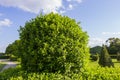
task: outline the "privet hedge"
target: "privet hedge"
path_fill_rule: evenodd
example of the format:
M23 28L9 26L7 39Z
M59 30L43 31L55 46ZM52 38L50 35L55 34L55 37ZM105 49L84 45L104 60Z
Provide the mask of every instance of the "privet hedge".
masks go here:
M58 14L50 13L51 14L37 16L36 18L26 22L25 26L20 28L19 33L20 33L21 49L21 64L23 69L32 72L53 72L68 73L70 72L77 73L84 70L84 66L85 67L88 60L88 49L87 45L88 41L88 36L86 32L82 31L81 27L79 25L74 19L70 19L70 18L66 16L62 16Z

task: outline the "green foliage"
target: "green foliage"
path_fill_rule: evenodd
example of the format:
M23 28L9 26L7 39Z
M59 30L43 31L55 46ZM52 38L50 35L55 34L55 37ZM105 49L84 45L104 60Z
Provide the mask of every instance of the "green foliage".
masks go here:
M0 52L0 56L5 55L5 54L6 53Z
M90 53L93 54L93 55L97 53L100 54L101 52L102 47L100 46L97 46L90 48Z
M14 41L11 45L10 43L6 49L5 53L10 56L13 57L11 56L16 56L18 58L20 55L20 40L18 40Z
M52 73L28 73L25 71L21 71L21 68L19 67L15 67L17 68L10 68L1 73L0 74L0 80L120 80L120 68L118 67L113 68L111 67L112 68L104 67L97 67L93 69L91 69L91 68L85 71L83 72L85 73L77 73L79 74L72 73L68 74Z
M7 69L0 73L0 80L10 80L11 77L15 77L19 76L23 74L23 72L22 72L20 67L15 67L17 68L11 68Z
M10 74L13 72L9 73L10 72L6 73L0 73L6 75L4 76L0 76L0 79L3 80L120 80L120 76L119 71L120 73L120 68L110 68L104 67L106 68L102 67L98 67L98 68L93 70L91 69L87 71L85 71L85 72L81 74L82 73L76 74L64 74L64 75L57 73L28 73L28 74L25 72L20 72L23 73L19 75L15 75L19 73L17 72L16 74L12 75Z
M3 55L1 57L0 55L0 59L8 59L9 57L10 56Z
M117 61L120 61L120 52L118 52L117 55Z
M11 79L9 80L18 80L16 79L25 80L71 80L69 77L61 75L62 74L52 73L41 73L43 74L35 73L30 73L25 75L24 74L24 78L23 76L15 77L11 77Z
M95 61L97 61L99 57L99 55L97 54L95 55L90 55L90 60Z
M4 53L0 53L0 59L8 59L10 57L8 56Z
M18 58L16 56L12 55L11 55L9 59L11 60L9 61L17 61Z
M37 16L36 18L31 20L28 22L26 22L25 26L20 28L19 32L20 34L21 46L22 50L21 51L22 53L21 58L22 68L25 70L32 72L58 72L62 73L69 72L80 72L81 68L82 68L87 65L86 64L89 58L89 53L87 45L88 41L88 36L86 32L83 32L79 25L80 24L77 24L75 20L70 18L66 16L62 16L58 14L50 13L51 14Z
M6 49L5 53L7 54L11 54L13 49L12 48L12 44L9 44Z
M116 54L116 56L119 51L120 53L120 39L118 38L116 38L112 37L114 38L109 38L109 39L105 41L108 43L109 43L108 48L109 55L110 54Z
M120 73L120 68L114 68L102 67L98 67L98 68L93 70L91 69L88 71L83 73L82 76L83 80L120 80L120 76L119 71Z
M6 64L5 64L1 62L0 63L0 72Z
M112 66L113 68L114 65L110 56L109 55L109 54L105 45L103 45L100 56L99 60L99 64L104 67L107 67L105 66L110 67Z

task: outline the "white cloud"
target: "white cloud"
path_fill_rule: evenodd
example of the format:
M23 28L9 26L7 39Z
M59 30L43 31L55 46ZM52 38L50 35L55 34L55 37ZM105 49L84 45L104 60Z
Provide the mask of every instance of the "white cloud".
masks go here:
M77 4L82 2L82 0L66 0L69 4L66 10L72 10L75 6L79 5Z
M7 26L9 26L13 23L8 19L3 19L5 20L0 20L0 27Z
M62 14L66 12L65 10L60 10L61 15Z
M120 35L120 32L102 32L102 35Z
M66 0L67 2L71 2L73 0Z
M53 12L57 12L61 7L62 9L63 4L62 6L62 0L0 0L0 5L8 7L16 7L22 9L22 10L34 13L38 13L37 14L41 11L45 12L43 13Z
M81 3L83 1L81 0L65 0L68 2L74 2Z
M10 7L14 7L19 8L25 11L38 14L41 12L47 13L52 12L61 12L61 9L63 14L65 12L70 9L67 8L70 7L68 8L73 9L73 4L80 3L83 1L81 0L66 0L68 3L68 5L64 4L64 1L63 3L64 0L0 0L0 4L1 6ZM68 7L64 7L67 6L68 6Z
M76 2L81 3L83 1L81 0L75 0Z
M73 9L73 5L71 4L69 4L68 8L69 10Z
M101 45L105 43L105 39L99 38L91 38L89 41L89 46L93 47L94 46Z

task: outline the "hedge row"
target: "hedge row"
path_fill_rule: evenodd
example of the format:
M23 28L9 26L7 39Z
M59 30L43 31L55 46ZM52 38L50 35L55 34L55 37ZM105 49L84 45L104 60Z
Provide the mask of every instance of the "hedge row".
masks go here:
M88 70L83 73L75 74L69 73L71 74L67 74L51 73L28 73L23 71L22 72L20 68L12 68L7 70L2 73L0 73L0 79L3 80L120 80L120 75L119 71L120 73L120 68L106 68L108 67L104 68L98 67L97 69L91 70L93 69Z

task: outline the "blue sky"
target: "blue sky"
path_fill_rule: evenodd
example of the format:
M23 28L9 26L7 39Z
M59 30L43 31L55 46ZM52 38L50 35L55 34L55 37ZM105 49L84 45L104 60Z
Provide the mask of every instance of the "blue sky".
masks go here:
M90 37L89 45L91 46L100 45L105 42L105 40L109 38L110 37L118 37L119 39L120 31L120 0L0 0L0 52L4 52L6 47L11 43L18 39L19 39L19 34L17 30L19 30L19 26L24 26L25 22L31 20L29 19L34 18L42 12L42 13L46 14L50 12L60 13L60 14L68 16L75 19L76 21L81 22L81 26L84 31L87 31Z

